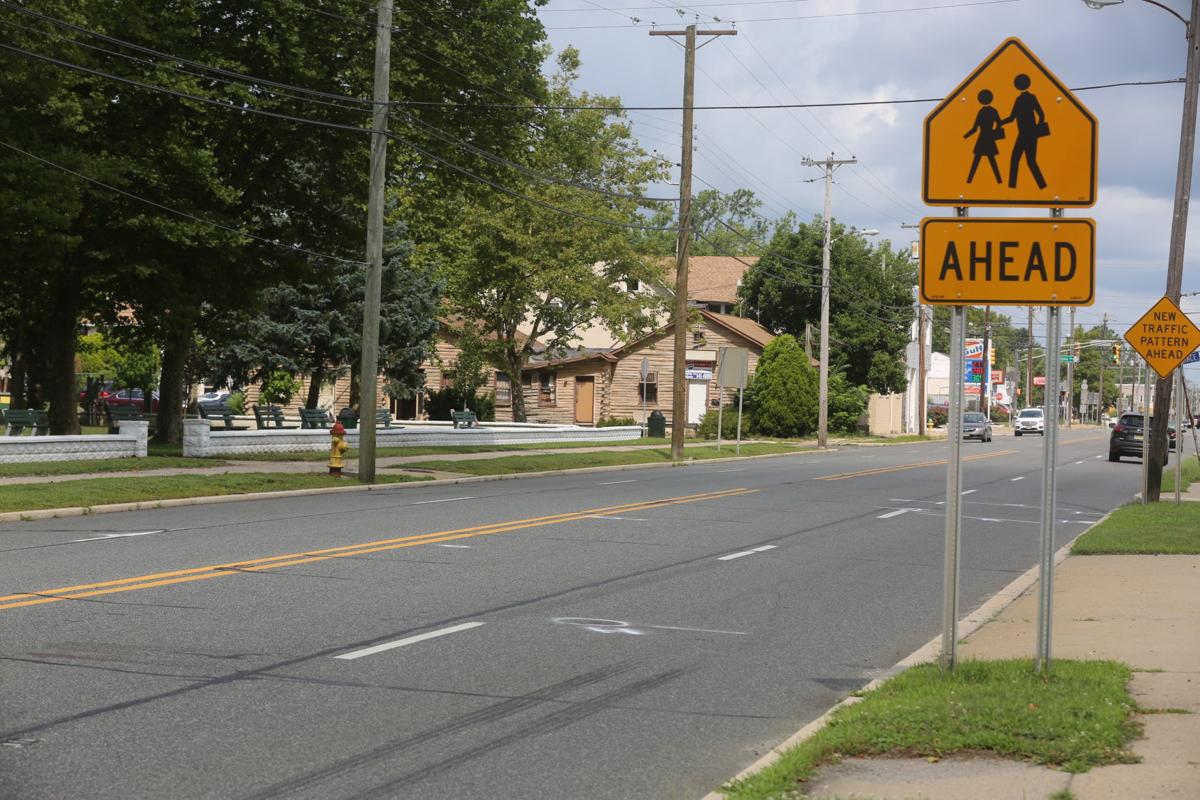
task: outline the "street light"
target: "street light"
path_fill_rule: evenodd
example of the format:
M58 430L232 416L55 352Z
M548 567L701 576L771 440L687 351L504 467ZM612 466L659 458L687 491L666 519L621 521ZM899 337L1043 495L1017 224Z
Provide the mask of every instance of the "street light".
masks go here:
M830 296L831 249L833 244L843 238L854 235L863 236L878 236L878 229L861 229L852 228L837 237L829 237L830 226L826 224L822 266L821 289L819 368L819 397L818 446L823 448L827 446L828 432L828 393Z
M1181 293L1184 249L1187 229L1187 219L1192 178L1197 110L1197 90L1200 85L1200 54L1193 24L1170 7L1156 0L1141 0L1169 12L1183 23L1188 46L1186 76L1176 183L1166 286L1166 295L1178 304ZM1149 478L1145 500L1158 501L1161 484L1161 465L1167 449L1167 429L1173 381L1157 381L1154 397L1154 408L1161 411L1153 415L1149 457ZM1124 0L1082 0L1090 8L1099 9L1118 4ZM1200 0L1191 0L1191 20L1200 19Z

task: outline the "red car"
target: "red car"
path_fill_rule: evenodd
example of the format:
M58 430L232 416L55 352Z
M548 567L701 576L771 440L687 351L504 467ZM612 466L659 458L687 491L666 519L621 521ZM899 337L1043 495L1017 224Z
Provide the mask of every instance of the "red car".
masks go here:
M140 389L123 389L104 398L108 405L119 406L133 406L145 412L144 390ZM157 413L159 402L159 392L153 391L151 401L151 413Z

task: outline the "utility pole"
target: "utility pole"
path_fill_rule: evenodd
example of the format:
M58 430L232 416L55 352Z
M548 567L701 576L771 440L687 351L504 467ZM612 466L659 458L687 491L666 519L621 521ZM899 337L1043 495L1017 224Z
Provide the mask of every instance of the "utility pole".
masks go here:
M839 166L858 163L855 158L836 160L831 153L825 160L821 161L805 158L802 163L806 166L823 166L825 170L824 226L821 295L819 358L819 396L818 447L827 447L828 433L828 395L830 288L831 236L832 208L832 183L834 169Z
M1104 414L1106 407L1104 397L1104 366L1106 357L1102 350L1100 359L1099 372L1099 381L1097 411L1096 419L1098 423L1102 424ZM1107 329L1107 314L1105 313L1102 318L1101 340L1108 340Z
M1028 341L1029 347L1027 351L1026 376L1026 407L1033 407L1032 394L1033 396L1033 345L1034 341L1033 332L1033 306L1028 307L1028 327L1029 337Z
M1188 50L1181 132L1170 244L1168 270L1165 294L1178 305L1181 296L1184 254L1186 237L1195 145L1198 88L1200 84L1200 33L1195 29L1200 23L1200 0L1191 0L1191 15L1185 26ZM1153 406L1156 411L1149 433L1150 442L1149 465L1150 471L1147 489L1148 498L1152 503L1159 500L1162 475L1162 464L1167 454L1167 435L1173 380L1157 381Z
M392 13L392 0L380 0L377 10L377 27L374 76L374 106L372 118L372 139L370 159L370 183L368 205L365 290L360 379L358 476L361 483L374 483L376 470L376 419L379 329L384 216L385 206L388 108L389 98Z
M672 389L672 459L678 461L683 459L687 401L686 364L688 303L688 263L691 232L691 201L695 54L697 35L708 36L738 35L736 30L697 31L694 23L683 30L650 30L650 36L685 36L684 90L683 94L679 218L678 225L674 323L674 343Z
M1066 427L1071 429L1073 414L1074 378L1075 357L1078 345L1075 329L1075 316L1076 310L1073 305L1070 309L1070 354L1072 359L1067 365L1067 394ZM1084 406L1084 398L1081 397L1081 406Z

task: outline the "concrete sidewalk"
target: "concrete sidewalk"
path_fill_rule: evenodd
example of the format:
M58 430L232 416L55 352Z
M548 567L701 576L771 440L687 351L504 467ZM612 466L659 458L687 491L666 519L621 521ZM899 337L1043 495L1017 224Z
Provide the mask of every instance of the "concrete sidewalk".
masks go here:
M1039 800L1066 790L1072 800L1197 800L1200 796L1200 601L1200 556L1070 556L1056 569L1052 657L1066 659L1115 659L1135 669L1129 690L1140 707L1148 709L1180 709L1188 712L1139 715L1145 734L1130 745L1142 763L1100 767L1079 775L1000 758L965 756L930 763L923 759L849 759L821 771L808 786L809 798L875 798L879 800L1009 800ZM995 618L970 636L960 651L964 659L1033 658L1036 642L1037 584Z

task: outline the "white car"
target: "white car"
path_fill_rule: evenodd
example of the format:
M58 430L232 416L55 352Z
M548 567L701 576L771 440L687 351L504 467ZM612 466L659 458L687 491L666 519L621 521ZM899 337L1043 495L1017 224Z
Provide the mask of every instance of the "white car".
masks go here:
M1020 436L1024 433L1044 435L1045 429L1044 411L1040 408L1027 408L1020 411L1013 422L1015 436Z

